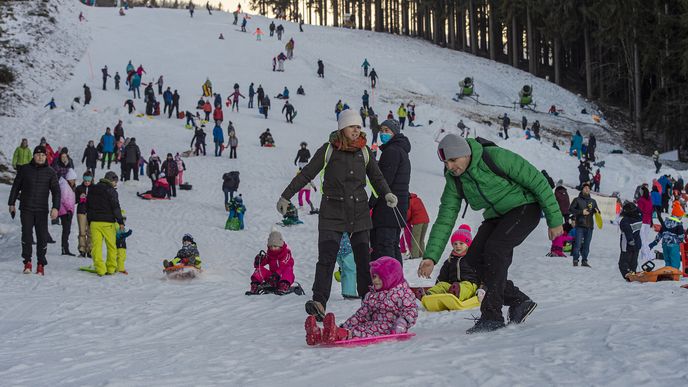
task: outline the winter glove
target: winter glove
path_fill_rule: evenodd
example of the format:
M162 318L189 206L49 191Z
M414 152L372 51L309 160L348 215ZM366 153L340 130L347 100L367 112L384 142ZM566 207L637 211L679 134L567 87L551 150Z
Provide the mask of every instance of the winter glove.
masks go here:
M278 201L276 206L277 210L280 214L284 216L287 212L289 207L290 201L282 197L280 197Z
M266 254L264 250L261 250L256 256L254 260L254 268L258 268L258 267L262 266L262 262L263 260L266 256Z
M458 298L460 297L460 285L458 282L454 282L450 287L448 291L448 293L452 294Z
M408 323L406 319L404 317L400 317L395 321L395 325L393 331L393 333L397 334L406 333L409 327L408 328Z
M486 292L484 289L481 288L477 290L476 294L478 298L478 300L482 303L483 300L485 296Z
M654 241L649 244L649 248L652 249L658 244L656 243L658 242Z
M398 202L398 198L392 193L387 193L385 196L386 203L388 207L394 208L397 206Z

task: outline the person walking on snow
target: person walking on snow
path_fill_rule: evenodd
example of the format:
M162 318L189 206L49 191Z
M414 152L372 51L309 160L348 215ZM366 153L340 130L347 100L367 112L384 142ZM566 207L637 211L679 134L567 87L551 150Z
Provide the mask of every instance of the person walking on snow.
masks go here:
M582 186L579 196L573 200L569 212L574 217L576 233L574 245L572 250L573 266L578 266L579 260L582 256L582 261L581 266L590 267L588 260L589 251L594 228L594 214L600 212L596 201L590 197L590 184L586 182Z
M87 219L88 217L92 245L91 254L96 274L100 276L117 273L118 269L116 242L116 235L117 229L124 230L124 222L116 188L118 182L118 178L116 172L108 171L102 179L89 190L87 197ZM106 261L104 265L102 258L102 246L104 240L107 250Z
M274 21L271 21L270 25L269 26L269 36L272 38L275 30L275 26Z
M652 159L656 169L654 174L658 174L662 166L662 164L659 160L659 153L656 149L653 154Z
M309 151L307 147L309 145L305 142L301 142L300 147L300 148L297 153L296 157L294 161L294 165L301 169L307 165L311 157L310 151Z
M369 95L366 89L364 92L362 96L362 104L365 109L369 109Z
M509 118L507 113L505 112L503 116L497 118L502 120L502 124L503 136L505 140L509 138L508 134L508 130L510 126L510 118Z
M641 244L635 247L639 248L642 256L642 263L654 259L652 252L648 246L651 242L650 233L652 226L652 216L654 209L650 193L645 185L641 187L642 192L637 201L637 208L640 212L642 217L641 219L642 223L640 230L640 234Z
M257 41L261 41L261 36L264 35L264 32L258 27L255 32L254 35L256 35L256 39Z
M83 183L76 187L75 192L75 196L78 230L78 245L79 257L85 258L86 257L91 258L91 246L90 231L87 216L87 197L93 182L93 174L87 170L83 175Z
M159 95L163 94L163 86L164 84L163 77L161 74L156 82L157 87L158 85L158 93Z
M234 111L235 107L237 112L239 112L239 108L238 104L239 98L240 97L244 99L246 98L240 93L239 88L235 89L233 93L228 96L229 97L227 98L232 97L232 104L231 111Z
M373 68L370 73L369 75L371 83L371 87L373 90L376 86L376 84L378 77L378 76L374 68Z
M178 176L177 174L176 181L175 180L176 185L180 185L184 184L183 176L186 169L185 163L183 161L180 154L177 152L174 157L174 159L177 164Z
M12 167L16 170L18 170L20 166L30 163L33 157L32 152L28 145L28 141L26 138L22 138L20 145L15 150L13 154L12 163Z
M317 64L317 73L318 77L323 78L324 78L324 64L322 60L320 59L318 59Z
M163 162L160 170L161 174L165 174L165 177L170 187L172 197L176 197L176 187L175 183L178 173L177 164L173 157L171 153L168 153L165 161Z
M218 124L217 123L213 129L213 139L215 146L215 157L220 157L223 149L224 139L223 131L220 125Z
M262 105L262 102L265 95L262 85L259 84L258 88L256 91L256 98L258 107L259 109Z
M253 108L253 100L255 95L254 84L252 81L249 87L248 95L249 99L248 104L248 108Z
M91 99L91 92L89 87L85 84L83 85L84 93L84 106L88 105L90 103Z
M293 57L293 52L295 45L293 38L290 38L290 39L286 45L285 46L287 59L291 60Z
M246 28L248 16L245 14L243 17L241 25L241 30L242 32L246 32Z
M110 169L111 163L114 159L115 143L115 137L111 133L109 126L101 137L100 142L102 146L102 152L101 169L104 169L105 163L107 159L107 168Z
M401 103L397 111L397 116L399 117L400 129L403 130L405 125L405 121L407 116L407 111L403 103Z
M46 147L39 145L33 149L33 157L30 162L19 167L11 188L8 203L10 215L14 219L16 212L15 204L18 198L20 202L21 239L22 253L25 274L30 274L32 270L32 245L34 241L33 234L35 228L36 240L37 268L36 274L44 275L44 267L47 263L46 256L49 237L48 226L48 215L53 220L57 219L61 201L61 194L57 176L54 170L48 166ZM48 194L51 194L51 206L48 207Z
M172 93L169 86L162 94L163 96L164 107L163 108L163 114L168 113L168 109L171 109L172 103ZM169 112L169 116L167 117L171 116L171 110Z
M364 73L364 77L368 78L368 69L370 65L367 60L367 58L365 58L364 61L361 66L363 69Z
M108 69L106 64L101 70L102 74L103 85L101 89L106 90L106 88L107 78L112 76L108 73Z
M67 178L61 177L58 180L60 191L61 203L58 212L58 216L62 227L61 244L61 255L70 256L76 256L69 249L69 239L75 206L75 194L73 189L68 180L75 181L76 179L76 174L72 168L67 176Z
M485 285L487 292L481 304L481 316L467 334L493 331L505 327L502 312L502 305L509 305L509 322L513 324L523 323L537 305L508 279L508 269L512 261L514 248L522 243L536 227L543 212L547 221L549 240L563 233L563 218L551 188L543 174L521 156L482 139L465 139L455 134L448 134L438 144L438 155L446 168L444 189L437 218L432 228L424 257L419 266L418 273L420 277L428 278L442 254L452 232L463 201L476 210L483 210L484 220L473 239L472 244L465 258L471 266L480 268L479 277Z
M331 288L332 278L341 239L344 232L349 232L357 268L357 283L359 296L365 296L371 283L369 268L369 231L372 227L368 208L363 203L367 203L366 177L370 178L372 185L389 207L396 207L398 200L390 190L374 158L370 157L370 151L366 144L365 133L361 132L361 122L357 112L350 109L341 113L338 122L338 130L331 133L329 141L321 146L311 160L283 191L277 203L277 211L285 216L291 203L289 199L324 170L321 209L319 216L318 259L313 287L313 300L306 302L306 312L321 321L324 317Z
M287 100L286 100L281 112L285 114L286 121L289 123L293 123L293 117L295 110L292 104Z
M173 111L176 111L176 117L179 117L179 103L180 97L176 89L175 90L172 95L172 99L171 106L169 109L168 115L168 119L172 117Z
M578 129L575 134L572 138L571 146L569 151L569 155L573 157L573 153L575 150L578 160L581 160L582 154L583 137Z
M236 159L237 155L238 139L234 130L230 130L228 134L228 144L230 148L230 152L229 157L231 159Z
M284 70L284 63L287 59L287 57L282 51L277 57L278 67L276 71L283 72Z

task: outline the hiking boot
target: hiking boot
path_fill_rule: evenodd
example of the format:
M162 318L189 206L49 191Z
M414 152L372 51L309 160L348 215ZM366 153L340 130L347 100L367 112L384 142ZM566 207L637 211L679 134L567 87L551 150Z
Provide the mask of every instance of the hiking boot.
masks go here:
M350 295L342 294L343 298L347 300L360 300L361 298L360 296L356 295Z
M534 310L538 305L530 299L529 299L517 305L509 307L508 316L509 314L509 324L519 324L524 322L527 318Z
M290 290L291 285L286 281L279 281L279 282L274 293L278 295L282 295L287 294Z
M336 324L335 317L333 313L327 313L323 321L322 340L323 343L333 343L337 341L345 340L348 336L348 330L344 328L338 327Z
M84 258L86 257L86 253L84 252L79 252L79 257Z
M310 315L306 318L305 322L306 338L306 343L311 346L319 344L322 342L322 331L320 327L318 327L315 316Z
M24 264L24 268L23 273L26 274L31 274L32 272L32 263L30 262L28 262Z
M163 265L165 269L166 268L173 266L173 264L169 261L166 259L163 261Z
M576 267L578 266L579 262L578 260L573 260L573 266Z
M490 320L480 318L476 321L475 325L467 330L465 334L484 333L491 332L505 327L504 321Z
M38 264L37 267L36 274L43 276L44 276L44 265L40 264Z
M325 316L325 307L318 301L311 300L306 302L305 307L306 313L315 317L317 321L322 322Z
M581 264L581 266L586 267L591 267L588 262L587 260L583 260Z
M64 248L63 246L61 255L71 256L75 256L75 254L71 253L68 248Z

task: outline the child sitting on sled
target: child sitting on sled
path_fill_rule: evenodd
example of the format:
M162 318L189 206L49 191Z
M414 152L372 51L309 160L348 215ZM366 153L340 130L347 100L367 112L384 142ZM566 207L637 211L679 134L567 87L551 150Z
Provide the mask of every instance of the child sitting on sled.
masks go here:
M127 275L128 273L125 268L125 262L127 257L126 252L126 240L133 232L130 228L127 232L118 228L116 232L117 263L118 269L116 270L120 273ZM125 210L121 210L123 221L126 222L126 214Z
M243 199L241 193L238 196L231 199L227 207L229 213L228 218L226 222L225 229L235 231L244 229L244 215L246 211L246 207L243 203Z
M193 266L198 269L201 269L201 265L200 254L196 244L193 238L190 234L184 234L182 241L182 248L177 252L176 257L171 260L163 260L163 266L167 268L181 264L185 266Z
M251 277L250 290L245 294L259 294L262 289L269 288L274 289L274 293L280 295L286 294L293 284L295 279L293 271L294 261L290 250L279 231L274 230L269 234L267 246L267 253L262 251L255 257L254 264L255 269Z
M464 301L476 296L479 289L479 281L476 268L471 266L468 260L464 259L472 242L471 227L463 223L451 236L452 251L449 257L442 266L438 275L436 285L426 290L419 288L415 291L417 299L421 299L424 295L443 294L454 294L460 301ZM485 293L481 291L481 296Z
M287 226L289 226L304 223L299 219L298 215L298 211L296 207L291 203L290 202L287 211L283 217L282 225Z
M665 261L665 265L680 269L681 262L680 243L683 242L683 238L684 230L680 218L673 216L671 216L665 219L660 231L653 242L649 244L649 248L652 249L659 243L660 239L662 243L663 256Z
M551 251L545 256L552 257L566 257L565 251L565 244L570 244L576 239L569 235L571 231L572 227L569 222L565 222L563 226L564 232L560 235L553 239L551 245Z
M318 327L315 316L311 315L305 321L306 341L308 345L313 345L357 338L405 333L415 324L418 314L415 297L404 278L402 266L399 261L391 257L384 256L370 263L370 272L372 279L372 284L371 288L362 301L361 306L350 318L339 327L336 325L334 313L327 313L323 321L323 328Z

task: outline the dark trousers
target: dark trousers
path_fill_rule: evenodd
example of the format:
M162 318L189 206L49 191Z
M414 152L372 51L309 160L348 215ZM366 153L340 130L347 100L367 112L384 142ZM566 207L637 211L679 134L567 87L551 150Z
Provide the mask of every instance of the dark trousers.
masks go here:
M170 104L166 102L164 102L163 114L167 112L167 110L172 108L171 107L171 104ZM170 109L170 112L171 114L171 110Z
M105 77L103 77L103 90L106 90L106 86L107 78Z
M662 163L661 163L658 161L654 161L654 164L656 168L655 174L659 173L660 169L661 169Z
M163 94L163 86L164 85L160 84L158 86L158 94Z
M502 310L503 305L514 306L526 301L529 297L522 292L508 278L508 270L512 261L514 248L522 243L535 228L540 220L541 208L536 204L527 204L513 209L501 217L485 220L479 228L465 258L472 266L478 270L479 277L486 287L486 294L481 305L482 319L503 321Z
M232 159L232 158L236 159L237 157L237 153L236 151L237 147L230 147L230 151L229 158Z
M312 289L313 295L313 300L320 302L325 308L330 295L334 269L336 262L336 258L343 232L324 230L320 230L318 241L318 260L316 267L314 282ZM354 258L356 265L357 287L359 297L364 297L368 291L371 284L370 269L369 264L370 259L369 252L369 233L367 230L354 233L350 237Z
M293 114L288 112L285 114L286 120L289 123L293 123Z
M133 171L134 175L134 180L138 181L139 170L136 163L125 163L123 169L123 180L130 180L131 176L131 172Z
M176 111L175 117L178 117L179 115L179 107L178 102L177 104L173 104L169 109L168 116L168 118L171 118L173 111L177 110Z
M221 156L222 150L222 142L216 141L215 142L215 148L214 155L217 157Z
M376 260L383 256L387 256L395 258L403 265L402 255L400 250L399 243L401 229L398 227L393 228L389 227L378 227L373 229L370 231L371 261Z
M249 96L248 107L249 108L253 108L253 98L254 98L253 96Z
M176 195L175 176L166 176L166 179L170 187L171 195L172 197L176 197Z
M406 118L404 117L399 117L400 128L403 130L405 126L405 124Z
M574 245L572 250L572 254L573 260L577 261L581 256L583 261L587 261L589 252L590 245L593 233L593 228L576 227L576 235Z
M102 155L101 165L101 169L103 169L105 165L107 158L107 168L110 169L111 163L114 157L114 153L112 152L104 152Z
M119 90L120 86L119 88L119 81L115 81L115 90Z
M225 202L226 206L233 198L234 192L236 191L230 190L227 188L223 188Z
M59 216L60 222L62 229L61 246L63 250L69 250L69 238L71 231L71 227L73 216L73 214L69 213L64 215Z
M627 251L621 251L618 264L621 275L624 276L630 272L635 272L637 268L638 262L638 258L639 250L633 249L628 248Z
M23 210L20 213L20 217L22 229L22 257L24 263L30 263L32 258L33 229L36 233L37 251L37 263L43 265L47 265L46 255L47 249L47 242L49 237L48 228L48 212L38 212Z

